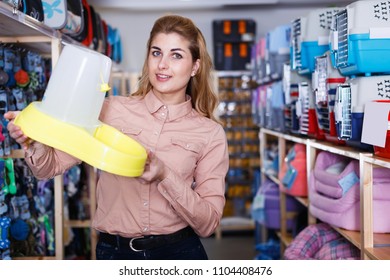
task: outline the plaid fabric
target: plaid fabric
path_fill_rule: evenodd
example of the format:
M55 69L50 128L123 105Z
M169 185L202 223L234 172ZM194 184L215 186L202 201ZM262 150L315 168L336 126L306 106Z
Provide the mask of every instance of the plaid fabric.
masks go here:
M289 260L347 260L360 259L360 250L351 244L330 226L324 223L318 223L320 224L311 225L307 227L299 233L291 244L286 249L284 253L284 259Z

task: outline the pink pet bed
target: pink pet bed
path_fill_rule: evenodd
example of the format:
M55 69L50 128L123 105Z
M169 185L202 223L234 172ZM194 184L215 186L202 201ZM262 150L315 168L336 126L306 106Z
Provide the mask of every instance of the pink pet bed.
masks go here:
M309 209L312 215L325 222L335 226L349 230L360 230L360 192L359 161L324 151L323 151L318 154L314 168L310 175L309 188L310 205ZM373 220L374 232L381 233L390 232L390 220L387 215L390 211L390 169L376 167L373 171Z
M307 182L306 157L306 145L298 143L296 143L289 151L283 163L278 175L280 181L282 182L281 187L282 191L292 196L307 197L308 193Z
M284 253L284 259L289 260L351 260L360 259L360 250L354 246L331 227L328 224L320 223L318 224L310 225L300 232L290 245L286 249Z

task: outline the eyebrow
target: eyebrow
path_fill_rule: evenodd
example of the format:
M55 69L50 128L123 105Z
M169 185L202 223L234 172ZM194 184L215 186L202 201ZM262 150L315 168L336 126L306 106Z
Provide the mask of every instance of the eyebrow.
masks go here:
M180 48L174 48L170 50L171 52L180 51L184 52L186 51ZM152 46L151 49L155 49L161 51L161 48L160 48L156 46Z

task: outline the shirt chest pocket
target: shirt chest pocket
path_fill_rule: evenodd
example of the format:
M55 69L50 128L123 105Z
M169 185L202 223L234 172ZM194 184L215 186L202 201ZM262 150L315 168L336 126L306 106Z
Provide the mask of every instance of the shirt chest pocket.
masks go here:
M126 128L121 128L120 131L126 135L136 140L139 140L142 129L140 128L135 128L137 127L132 128L124 127Z
M179 171L184 174L191 174L194 172L197 162L198 162L203 145L187 139L177 138L172 138L171 141L174 153L174 158L177 160L175 168Z

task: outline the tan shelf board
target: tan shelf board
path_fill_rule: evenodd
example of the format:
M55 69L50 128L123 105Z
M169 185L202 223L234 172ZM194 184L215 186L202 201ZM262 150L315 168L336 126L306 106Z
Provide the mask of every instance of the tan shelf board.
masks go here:
M345 238L355 246L360 249L361 245L360 240L360 232L358 231L353 231L347 230L340 228L336 227L332 227L338 232Z
M89 220L66 220L64 221L64 225L65 227L78 228L87 228L91 227L91 221Z
M268 174L266 174L271 180L277 184L281 183L280 182L280 181L276 176Z
M369 258L375 260L390 260L390 247L375 247L373 248L366 248L365 251Z
M261 132L266 133L264 134L271 135L277 137L279 137L292 142L304 144L306 145L308 139L303 137L287 134L265 128L261 128Z
M298 216L299 212L289 211L287 210L285 214L287 216L285 216L287 220L294 219Z
M11 150L11 154L7 156L1 157L4 158L24 158L24 150L20 149L16 150Z
M12 257L12 260L54 260L58 259L54 256L27 256L23 257Z
M295 136L287 134L283 134L283 138L286 140L293 142L302 144L306 145L308 140L307 138L303 138L298 136Z
M255 225L254 224L252 225L224 225L219 228L223 231L234 231L249 230L253 230L255 229Z
M279 137L283 138L284 136L285 135L279 132L274 131L266 128L260 128L260 132L270 135L277 137Z
M217 70L219 71L214 71L216 76L220 78L227 77L241 77L243 75L251 75L251 71L240 70L234 71L235 70L230 71L226 70Z
M334 144L329 142L313 140L309 142L311 147L330 152L336 154L340 155L359 160L361 152L352 147L344 146L338 146Z
M374 251L384 251L388 250L389 252L390 253L390 234L382 233L374 233L374 248L368 248L370 249L374 249ZM336 227L332 227L338 232L345 238L358 248L361 249L361 239L360 232L358 231L352 231L343 229ZM389 255L390 258L390 254Z
M302 197L294 196L294 198L304 206L308 207L309 205L309 199L306 197Z
M390 159L385 158L371 155L364 155L362 158L364 161L372 164L375 165L387 168L390 168Z
M290 234L285 235L287 236L282 236L281 232L279 231L275 233L277 234L277 235L280 240L285 246L288 246L292 243L293 239L292 235Z
M238 230L236 231L243 230L254 230L255 228L255 222L253 219L240 217L234 216L226 216L224 217L223 217L219 226L219 227L222 231L229 230Z

